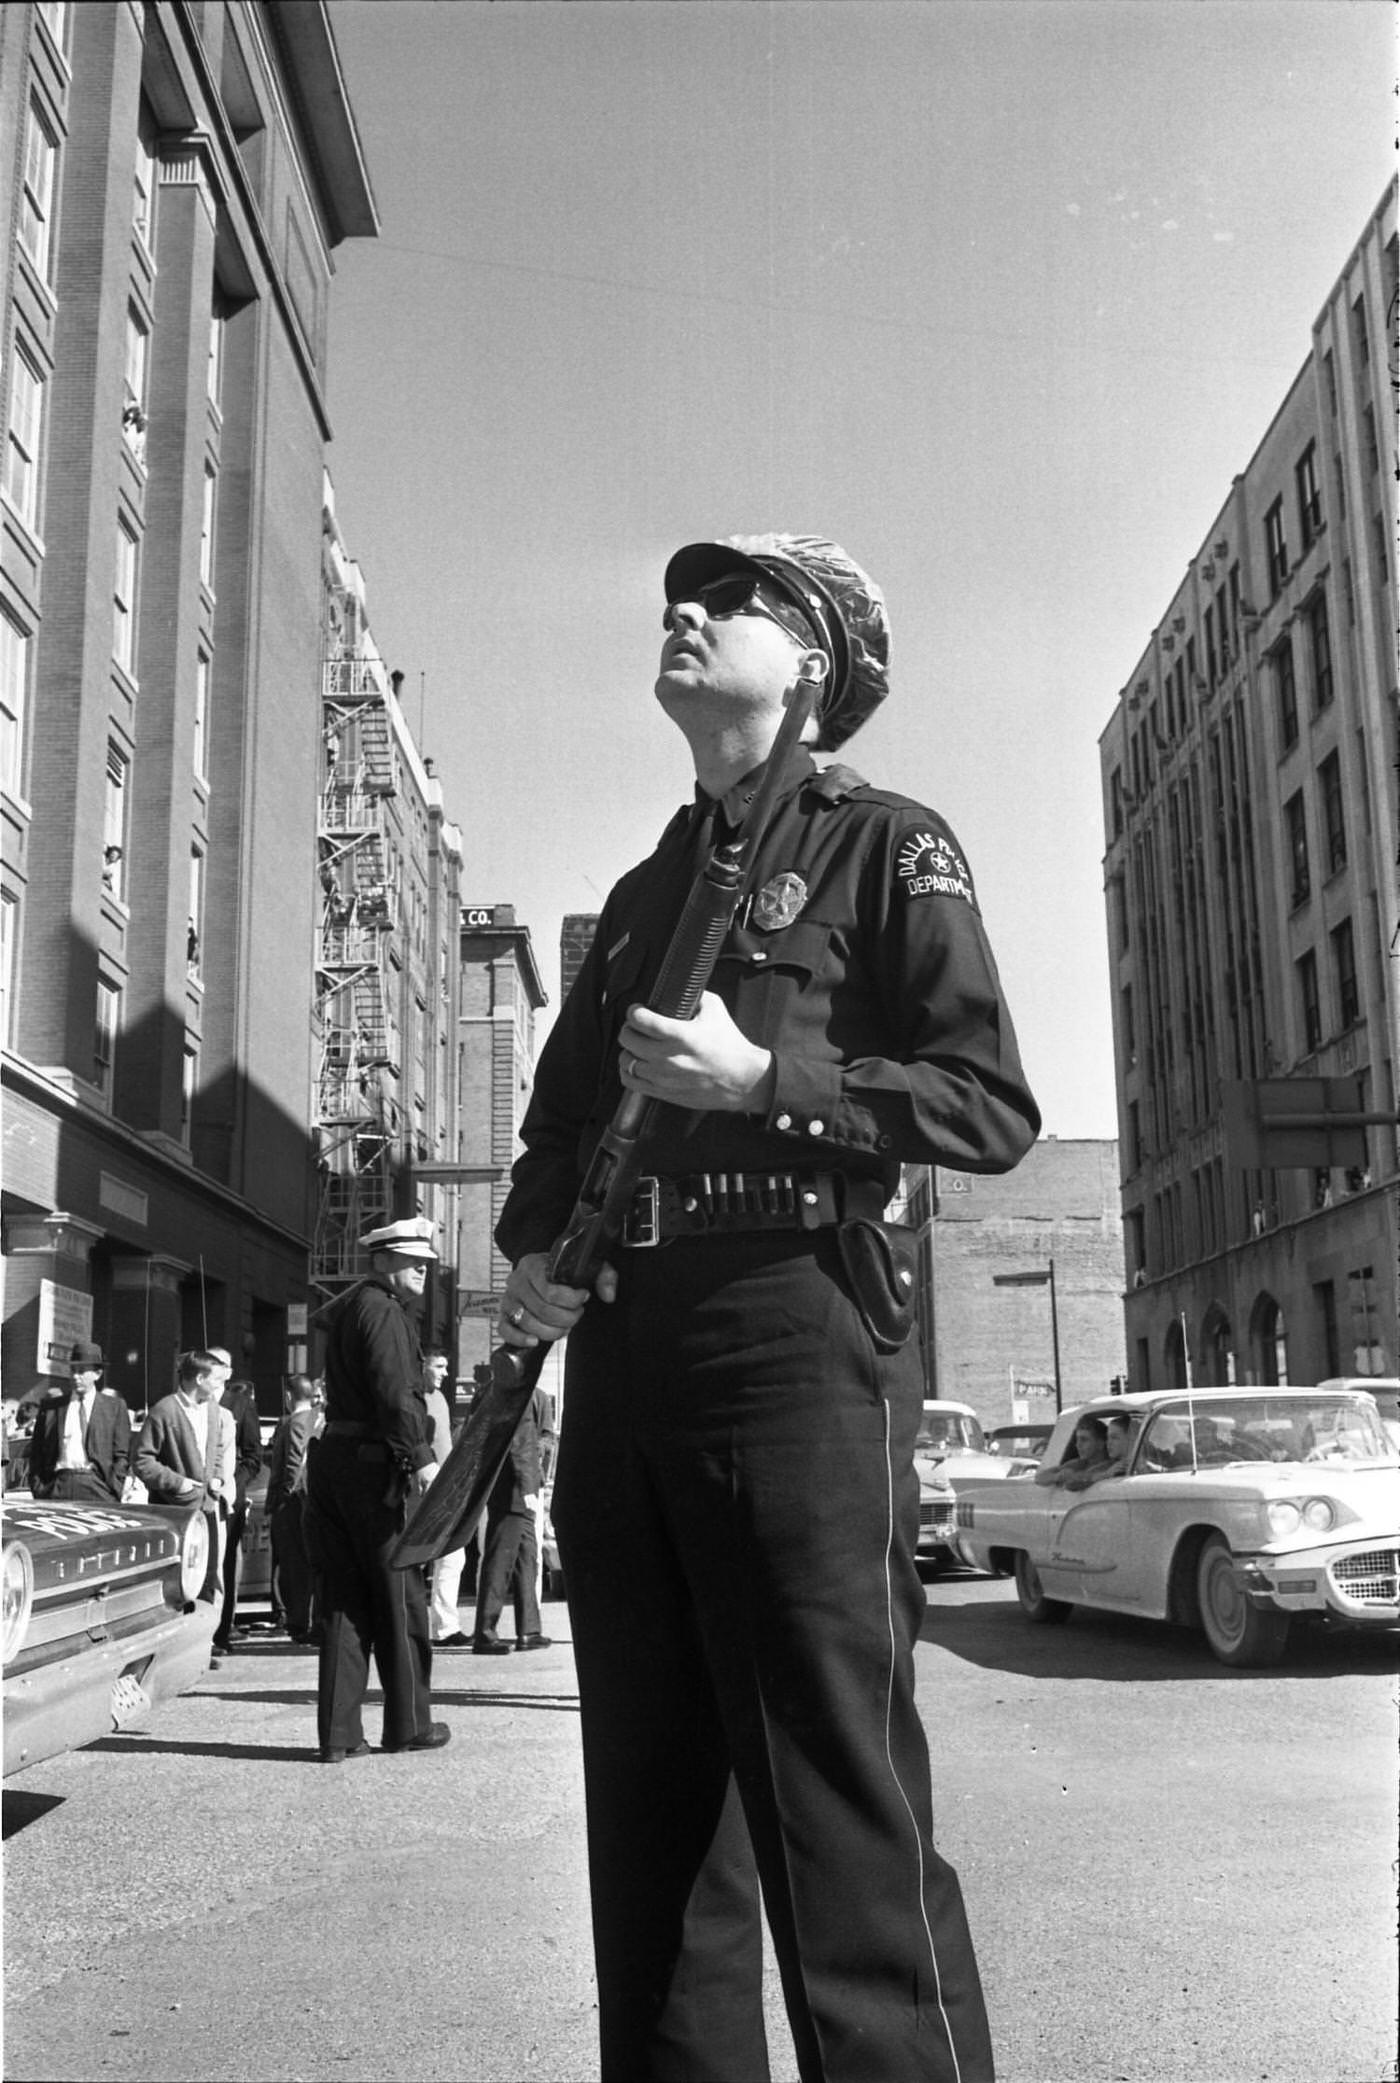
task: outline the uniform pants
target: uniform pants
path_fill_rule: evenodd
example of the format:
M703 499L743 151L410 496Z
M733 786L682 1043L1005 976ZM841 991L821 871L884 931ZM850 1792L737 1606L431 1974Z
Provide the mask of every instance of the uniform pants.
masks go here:
M356 1747L364 1738L362 1716L371 1652L383 1691L383 1744L394 1748L428 1732L431 1725L430 1679L431 1659L426 1588L422 1570L391 1568L389 1552L406 1522L406 1503L385 1501L393 1467L384 1448L325 1435L310 1463L305 1531L311 1559L320 1576L324 1636L319 1653L318 1732L321 1749Z
M580 1690L603 2083L763 2083L769 2074L762 2013L759 1881L804 2083L988 2083L993 2067L979 1978L956 1876L934 1849L927 1745L914 1702L913 1648L926 1605L914 1562L919 1494L911 1458L922 1398L922 1366L913 1340L892 1358L879 1356L841 1274L833 1232L687 1240L656 1251L623 1251L618 1302L592 1305L571 1337L553 1515L566 1576Z
M475 1619L475 1631L478 1636L494 1632L508 1596L512 1600L517 1638L541 1631L541 1616L536 1586L538 1548L532 1511L495 1510L494 1504L488 1508L487 1530Z

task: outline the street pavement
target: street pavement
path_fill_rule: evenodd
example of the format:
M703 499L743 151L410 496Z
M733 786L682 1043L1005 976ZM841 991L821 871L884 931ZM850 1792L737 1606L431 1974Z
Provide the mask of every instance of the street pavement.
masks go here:
M261 1634L149 1725L13 1777L4 1788L7 2079L220 2079L401 2079L408 2083L587 2083L596 2073L575 1679L564 1606L546 1606L553 1649L497 1660L444 1651L435 1662L435 1709L454 1731L444 1751L322 1768L315 1759L314 1660L282 1639ZM1381 2083L1396 2076L1396 1646L1393 1638L1306 1638L1280 1671L1226 1672L1188 1632L1082 1613L1065 1628L1030 1628L1007 1584L961 1575L932 1584L917 1674L935 1764L940 1846L960 1869L982 1961L1002 2083ZM796 2076L775 1979L769 1974L774 2083Z

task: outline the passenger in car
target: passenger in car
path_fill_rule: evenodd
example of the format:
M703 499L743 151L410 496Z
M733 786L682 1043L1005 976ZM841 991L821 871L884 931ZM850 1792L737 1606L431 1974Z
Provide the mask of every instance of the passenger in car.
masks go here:
M1136 1428L1133 1420L1127 1412L1113 1412L1105 1419L1105 1461L1094 1465L1085 1475L1085 1484L1093 1484L1109 1477L1120 1477L1126 1473Z
M1038 1485L1082 1489L1088 1484L1093 1469L1106 1463L1105 1426L1101 1419L1085 1415L1076 1422L1073 1440L1073 1452L1055 1466L1036 1470L1033 1480Z

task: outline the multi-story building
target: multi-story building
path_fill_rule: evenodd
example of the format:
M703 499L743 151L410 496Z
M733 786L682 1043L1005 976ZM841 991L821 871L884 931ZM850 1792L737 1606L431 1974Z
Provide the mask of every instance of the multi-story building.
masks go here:
M1396 190L1393 184L1348 260L1314 327L1311 352L1253 456L1233 485L1122 693L1101 745L1126 1263L1128 1345L1132 1383L1310 1380L1340 1374L1394 1375L1397 1363L1396 869L1397 798L1394 379L1397 302Z
M513 904L466 905L460 912L461 967L458 1040L462 1162L481 1174L463 1184L458 1265L461 1299L459 1376L466 1379L490 1357L493 1321L508 1268L492 1237L509 1185L509 1168L519 1151L518 1132L529 1097L533 1073L535 1016L547 1002L527 926L517 923ZM551 1354L545 1387L554 1390L558 1356Z
M167 1389L177 1347L217 1338L275 1408L290 1320L307 1303L309 997L319 757L320 540L331 253L346 237L374 235L376 214L324 6L48 3L0 8L1 207L5 236L0 364L0 813L5 1142L4 1219L6 1384L64 1371L72 1331L89 1325L108 1353L110 1380L137 1406Z
M566 914L562 921L560 941L560 1004L568 995L595 937L599 914Z
M968 1402L987 1425L1052 1418L1056 1409L1105 1392L1125 1371L1122 1301L1122 1238L1116 1145L1110 1140L1064 1140L1042 1136L1011 1174L985 1176L939 1167L906 1167L901 1198L889 1213L917 1233L919 1269L916 1296L928 1396Z
M425 1213L434 1223L442 1256L431 1272L420 1321L421 1335L451 1352L455 1344L458 1207L458 1059L453 1043L459 987L460 832L444 815L442 786L412 739L399 697L402 675L385 669L369 625L362 572L345 550L327 481L323 509L324 644L322 676L322 749L313 1032L316 1068L312 1102L317 1188L311 1271L320 1296L333 1295L366 1271L362 1234L402 1213Z

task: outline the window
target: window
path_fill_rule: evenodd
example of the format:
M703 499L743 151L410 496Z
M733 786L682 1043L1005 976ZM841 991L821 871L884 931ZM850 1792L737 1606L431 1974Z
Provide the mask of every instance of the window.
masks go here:
M36 12L45 24L55 48L62 54L65 50L67 18L68 11L67 0L38 0Z
M1335 873L1345 865L1347 857L1344 811L1339 752L1333 751L1318 768L1319 789L1326 853L1329 874Z
M208 710L210 675L210 659L201 651L197 658L195 684L193 752L193 769L197 778L207 783L208 775Z
M1296 962L1304 1036L1304 1048L1309 1053L1316 1051L1322 1041L1322 1027L1315 954L1310 949Z
M43 409L43 380L26 353L17 346L13 357L8 434L4 466L3 490L25 523L32 529L37 525L38 477Z
M145 408L147 379L149 332L140 313L134 306L128 309L122 425L127 444L138 461L144 466L147 419Z
M1214 628L1214 612L1212 607L1207 605L1204 611L1203 622L1203 633L1207 664L1208 685L1213 690L1217 679L1217 659Z
M134 180L133 229L149 251L153 249L153 223L156 186L156 157L154 145L154 123L143 105L137 141Z
M1324 369L1330 413L1335 417L1338 409L1338 402L1334 360L1332 352L1329 348L1324 355Z
M181 1141L189 1143L194 1097L198 1087L199 1057L198 1045L186 1041L183 1053L182 1084L180 1127Z
M1375 412L1373 406L1368 404L1363 408L1362 417L1368 473L1373 476L1378 472L1380 464L1380 453Z
M1377 583L1383 588L1388 582L1388 535L1383 515L1379 513L1373 516L1373 535Z
M1346 500L1345 474L1340 453L1334 453L1334 482L1336 490L1336 507L1339 518L1345 519L1347 509Z
M1288 575L1288 558L1284 526L1282 498L1275 500L1265 515L1266 557L1271 600L1277 598Z
M127 818L129 762L124 752L114 743L108 742L104 805L102 886L109 894L124 904L127 896L127 865L128 829Z
M1322 511L1316 464L1316 444L1309 442L1295 469L1302 546L1305 552L1320 532L1322 524Z
M10 889L0 890L0 1044L8 1045L11 1037L10 1020L15 955L18 942L18 900Z
M1272 660L1277 693L1280 739L1285 750L1294 745L1298 737L1298 722L1296 688L1291 635L1286 634L1272 655Z
M1310 894L1310 876L1304 800L1300 790L1289 798L1284 807L1288 850L1291 869L1291 907L1295 908L1307 900Z
M23 787L24 737L30 663L30 636L4 610L0 610L0 785L15 796L21 795Z
M1312 658L1314 708L1320 712L1331 704L1333 697L1333 681L1328 610L1325 595L1319 595L1308 610L1307 617Z
M1361 1013L1352 924L1348 917L1331 933L1332 961L1339 1024L1344 1029L1358 1023Z
M118 664L130 675L134 670L137 545L134 536L123 520L118 524L116 566L114 584L114 656Z
M200 549L200 576L204 586L212 592L214 567L214 535L217 474L213 467L205 463Z
M1368 366L1370 360L1369 339L1364 295L1357 297L1352 307L1352 322L1354 347L1358 361L1363 369Z
M202 949L205 889L205 855L198 845L191 847L189 882L189 907L187 933L187 974L196 981L202 978Z
M217 303L211 313L209 357L207 375L207 393L210 403L217 408L221 405L224 358L225 319Z
M29 106L19 227L20 243L43 280L47 283L51 280L53 193L57 146L53 135L37 103L32 100Z
M117 1036L120 1029L121 1003L121 988L115 981L100 975L98 980L94 1040L94 1082L101 1092L110 1094Z

